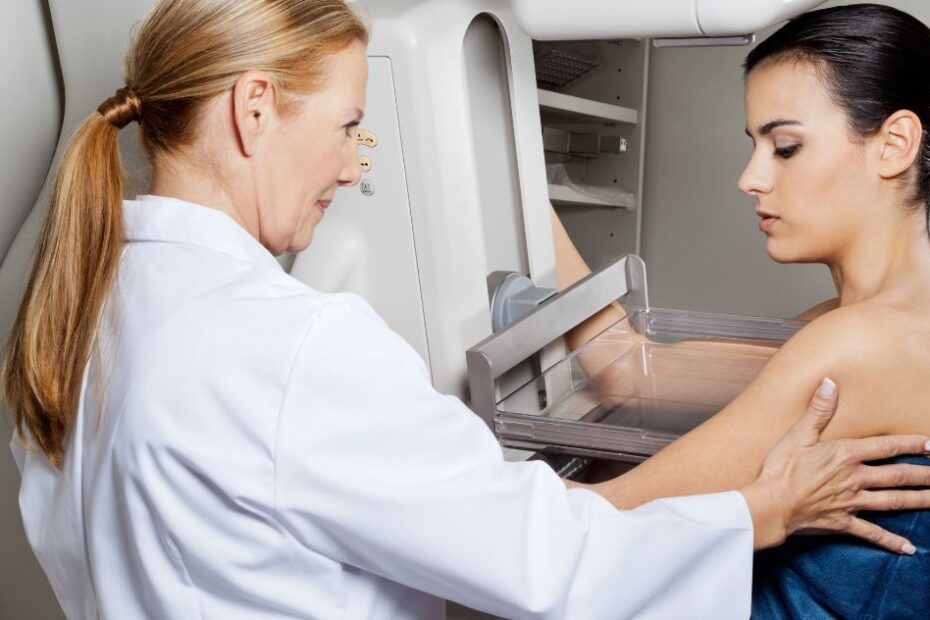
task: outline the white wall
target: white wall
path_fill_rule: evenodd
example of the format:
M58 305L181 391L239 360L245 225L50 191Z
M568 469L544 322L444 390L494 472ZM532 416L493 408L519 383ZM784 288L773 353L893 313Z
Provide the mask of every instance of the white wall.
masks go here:
M646 260L651 302L654 306L764 316L791 316L820 301L833 296L829 274L822 266L777 265L766 256L763 234L758 230L753 200L739 191L735 183L751 151L750 139L744 134L743 87L741 64L749 47L721 48L653 49L650 70L642 242L641 253Z
M726 48L653 49L651 57L641 253L647 262L651 302L656 306L741 314L787 317L836 294L826 269L818 265L777 265L766 256L763 235L758 231L753 200L739 192L735 183L751 151L751 143L744 133L742 62L749 48ZM881 3L895 6L930 24L930 4L923 0L899 0ZM847 3L830 1L824 7ZM757 41L770 33L762 32Z

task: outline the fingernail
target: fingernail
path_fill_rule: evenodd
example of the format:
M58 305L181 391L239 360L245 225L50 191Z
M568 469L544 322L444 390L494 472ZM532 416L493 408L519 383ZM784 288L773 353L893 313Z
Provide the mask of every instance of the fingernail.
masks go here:
M818 390L818 395L824 398L829 398L833 396L836 390L836 384L832 380L828 378L824 378Z
M902 552L907 555L914 555L917 551L916 547L912 544L908 542L904 544L902 548Z
M925 452L930 453L930 441L927 441L925 444Z

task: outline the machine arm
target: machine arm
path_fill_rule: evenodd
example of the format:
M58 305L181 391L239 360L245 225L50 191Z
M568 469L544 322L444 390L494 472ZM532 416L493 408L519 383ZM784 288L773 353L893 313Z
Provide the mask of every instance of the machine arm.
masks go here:
M582 0L572 2L565 0L512 0L513 11L519 23L531 37L538 40L600 39L652 37L723 37L750 34L791 18L822 4L824 0Z

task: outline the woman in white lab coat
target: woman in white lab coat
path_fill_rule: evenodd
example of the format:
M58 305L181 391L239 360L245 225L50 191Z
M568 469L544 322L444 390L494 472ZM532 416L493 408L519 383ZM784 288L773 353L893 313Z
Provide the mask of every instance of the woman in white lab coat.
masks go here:
M359 181L355 133L365 107L367 30L341 0L161 0L141 26L126 62L126 84L80 127L64 159L23 302L4 357L3 390L18 431L12 446L22 474L20 501L27 535L68 618L440 618L444 598L511 618L738 617L748 615L752 549L775 545L797 529L817 527L852 532L899 551L906 541L863 525L853 515L857 509L930 504L917 493L863 490L924 481L909 470L903 479L861 466L860 461L925 449L926 437L817 443L835 400L827 389L769 457L760 478L738 491L662 500L625 513L591 490L570 489L542 463L505 463L489 429L459 401L434 392L421 359L356 296L318 293L287 276L273 256L306 248L337 187ZM155 166L149 194L124 202L116 135L134 120Z

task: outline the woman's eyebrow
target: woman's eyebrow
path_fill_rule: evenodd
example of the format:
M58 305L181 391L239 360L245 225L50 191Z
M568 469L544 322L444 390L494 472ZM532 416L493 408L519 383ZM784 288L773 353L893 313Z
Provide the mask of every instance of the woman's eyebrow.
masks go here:
M759 127L758 134L761 135L766 135L776 128L783 126L799 126L803 124L800 121L784 119L778 119L769 122ZM745 131L748 136L752 138L753 136L749 129L747 127Z

